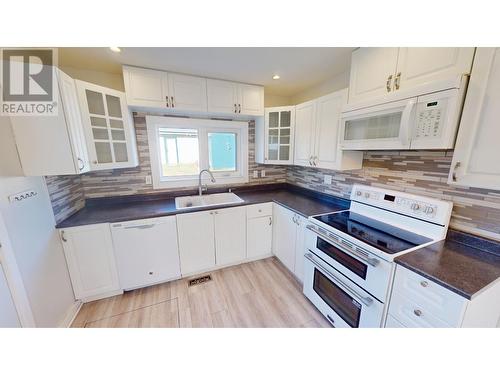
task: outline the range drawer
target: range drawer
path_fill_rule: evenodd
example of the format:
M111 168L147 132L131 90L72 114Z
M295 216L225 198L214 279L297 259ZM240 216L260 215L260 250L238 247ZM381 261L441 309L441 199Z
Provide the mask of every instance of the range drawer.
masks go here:
M259 204L251 205L247 206L247 219L255 218L259 217L268 216L272 216L272 203L262 203L264 204Z
M406 320L409 319L417 326L439 326L446 326L459 327L461 323L467 300L424 277L403 267L398 265L396 271L389 311L392 315L402 323L406 325Z

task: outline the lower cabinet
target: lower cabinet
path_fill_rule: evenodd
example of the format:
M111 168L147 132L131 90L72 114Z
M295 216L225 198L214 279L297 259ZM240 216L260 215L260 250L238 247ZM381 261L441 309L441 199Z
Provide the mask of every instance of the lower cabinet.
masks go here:
M111 295L122 293L120 286L115 260L109 224L103 224L89 225L69 228L60 230L60 234L69 271L73 287L75 298L86 301L107 297Z
M181 267L181 273L185 275L203 271L218 266L233 264L243 261L246 257L246 214L245 207L237 207L217 210L183 214L177 215L178 236Z
M178 278L181 276L178 246L177 241L177 226L175 216L150 219L111 224L111 230L121 288L125 290L133 289Z
M299 280L303 281L303 266L304 244L304 229L306 220L300 215L280 205L276 205L274 209L273 251L276 256Z
M272 254L273 219L272 215L273 209L273 203L265 203L263 204L253 205L247 207L247 258L251 260L265 257Z

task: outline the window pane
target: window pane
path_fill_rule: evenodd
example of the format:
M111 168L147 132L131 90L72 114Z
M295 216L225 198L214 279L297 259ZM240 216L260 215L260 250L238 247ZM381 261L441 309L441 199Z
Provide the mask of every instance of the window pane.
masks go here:
M198 131L194 129L185 129L159 128L159 144L161 159L161 172L164 177L189 176L196 175L199 173L199 158Z
M89 90L85 90L87 99L89 113L94 114L101 115L105 115L103 99L103 97L101 93Z
M209 159L209 169L212 171L236 171L236 133L226 133L218 132L216 133L208 133Z

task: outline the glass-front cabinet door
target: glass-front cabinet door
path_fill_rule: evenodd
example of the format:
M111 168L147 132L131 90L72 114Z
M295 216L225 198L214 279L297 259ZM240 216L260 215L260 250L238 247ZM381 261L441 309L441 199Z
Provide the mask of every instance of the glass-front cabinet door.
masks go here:
M265 109L265 120L266 138L265 163L268 164L293 164L293 151L294 137L295 115L295 106L288 106L286 107L274 107Z
M76 80L77 88L85 130L86 138L92 170L133 167L138 165L135 135L133 124L126 102L125 93L118 91Z

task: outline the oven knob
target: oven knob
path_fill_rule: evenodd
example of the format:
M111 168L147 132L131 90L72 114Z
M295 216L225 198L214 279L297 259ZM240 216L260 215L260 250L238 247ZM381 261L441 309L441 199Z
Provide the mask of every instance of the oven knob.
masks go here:
M357 191L356 194L357 196L361 196L362 194L362 192L361 191Z
M411 208L412 210L417 211L418 211L420 207L418 203L412 203Z
M428 206L427 206L424 211L427 214L431 214L435 211L434 210L432 207Z
M365 198L369 198L370 197L370 193L366 192L365 194Z

